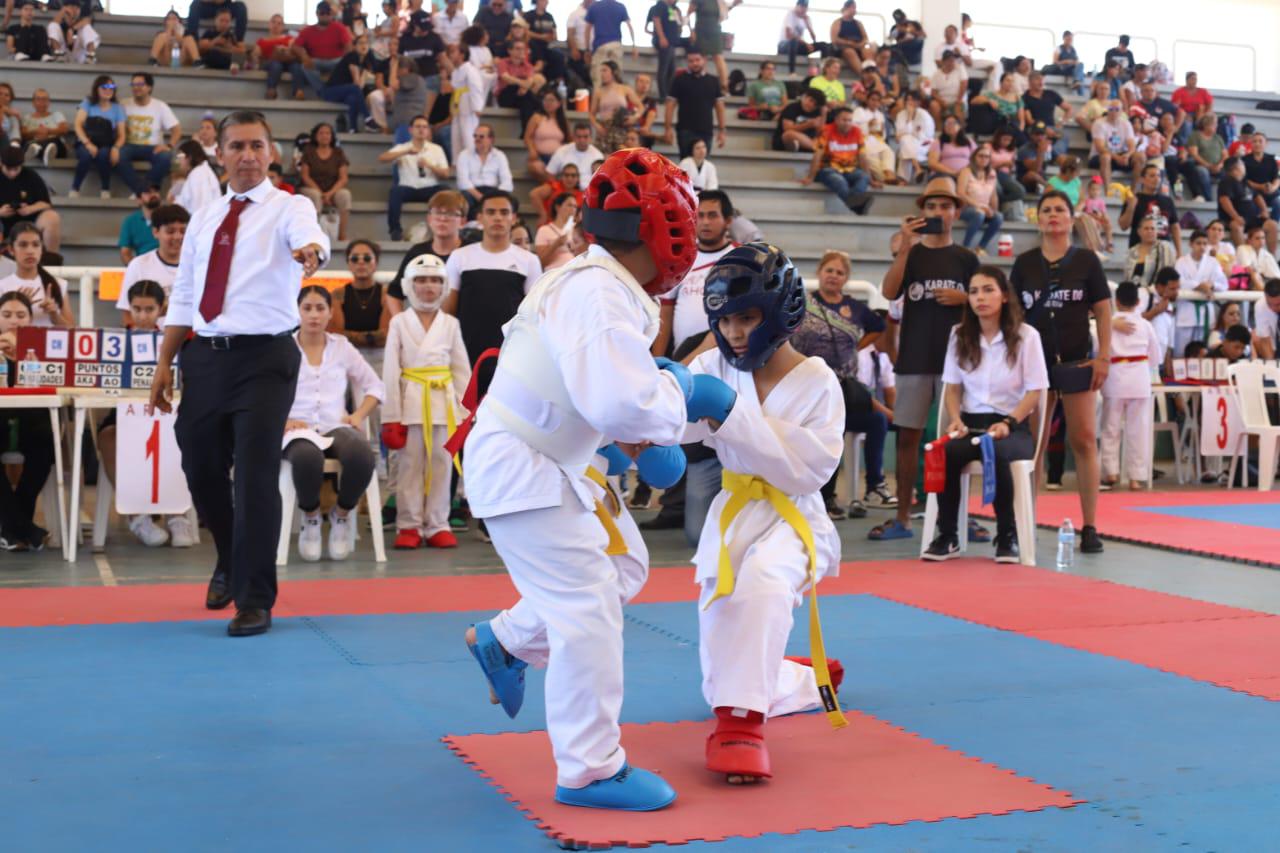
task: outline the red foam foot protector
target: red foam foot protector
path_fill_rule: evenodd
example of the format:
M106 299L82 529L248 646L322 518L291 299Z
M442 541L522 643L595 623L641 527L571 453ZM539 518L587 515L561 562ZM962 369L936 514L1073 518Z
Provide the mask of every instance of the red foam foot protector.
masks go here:
M419 548L422 544L422 538L420 532L415 529L405 529L399 531L394 541L394 549L410 550Z
M426 539L426 546L433 548L454 548L458 546L457 540L453 533L446 531L440 531Z
M828 658L828 668L834 692L838 692L843 680L844 674L844 669L841 663L838 659ZM804 666L813 667L811 657L788 656L784 659L798 663Z
M1073 796L922 738L869 715L846 710L850 725L835 732L821 715L798 715L771 720L768 725L776 774L767 785L726 786L721 777L708 773L697 758L706 735L707 721L622 725L622 738L630 763L660 773L679 793L672 808L646 813L593 810L560 805L553 800L555 768L545 731L445 737L444 741L552 839L576 848L635 847L813 830L818 831L1066 807L1082 802Z
M764 738L764 714L752 711L743 716L735 716L733 708L719 707L714 710L717 720L715 731L707 738L705 753L707 770L733 776L772 777L768 748Z

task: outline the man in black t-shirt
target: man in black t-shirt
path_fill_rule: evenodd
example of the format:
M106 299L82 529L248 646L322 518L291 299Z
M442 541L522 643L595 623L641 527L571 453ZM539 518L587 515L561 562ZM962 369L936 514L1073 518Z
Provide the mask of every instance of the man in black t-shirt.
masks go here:
M35 23L33 19L35 7L34 2L24 2L20 9L19 22L10 26L7 31L7 44L11 58L16 60L39 61L46 55L51 53L46 27Z
M810 88L801 93L800 97L790 103L779 113L772 143L773 151L799 151L812 152L816 146L815 139L825 123L826 115L826 103L825 94L818 90Z
M1161 171L1155 164L1146 164L1137 182L1137 193L1126 202L1119 217L1119 228L1130 230L1129 247L1140 243L1138 232L1142 221L1150 216L1157 219L1157 239L1171 242L1177 253L1181 255L1181 233L1176 206L1170 196L1161 193Z
M46 250L56 253L60 248L60 216L52 207L48 188L43 180L35 171L24 166L24 150L20 143L15 142L4 147L0 154L0 226L6 239L13 226L24 221L33 222L41 232L43 244Z
M473 24L481 27L487 31L489 35L488 47L495 58L505 57L507 53L507 41L514 19L512 12L508 8L507 0L492 0L487 4L480 7L473 19Z
M220 7L214 19L214 28L203 33L197 43L203 65L209 69L228 70L234 65L244 65L246 50L244 42L236 37L233 27L233 16L229 7Z
M689 156L696 141L703 140L710 151L712 147L713 114L717 128L716 145L723 148L725 143L725 107L718 77L705 73L705 57L696 49L691 47L686 51L687 69L676 75L667 98L664 123L666 144L678 143L679 157ZM672 123L677 104L679 108L678 123Z
M1029 86L1022 98L1025 126L1030 127L1039 122L1044 123L1049 138L1052 142L1052 157L1057 162L1067 153L1068 143L1066 136L1056 125L1056 112L1059 107L1063 110L1064 121L1069 121L1073 114L1073 108L1056 92L1045 88L1043 73L1034 70L1029 76Z
M406 297L400 283L409 262L422 254L434 254L446 263L451 253L463 245L459 233L468 209L468 203L461 193L455 190L445 190L435 194L428 203L427 223L431 233L431 239L412 245L406 252L394 279L388 284L386 293L390 300L389 307L393 314L403 310Z
M1104 59L1104 66L1115 62L1119 67L1119 75L1122 80L1127 80L1132 77L1136 62L1134 55L1129 48L1129 35L1120 35L1118 46L1110 49L1106 52Z
M1258 203L1254 193L1245 183L1245 167L1240 157L1228 157L1224 164L1224 177L1219 181L1217 201L1219 215L1228 226L1233 244L1239 245L1245 242L1245 233L1257 227L1263 227L1265 238L1270 246L1275 244L1277 226L1275 221L1270 219L1266 207Z
M941 376L951 329L960 319L970 279L980 264L972 252L952 242L952 227L964 205L950 177L937 177L929 182L916 203L924 215L904 218L900 231L902 245L883 281L883 295L890 301L903 297L896 366L897 397L894 409L894 422L897 428L897 518L871 530L871 539L911 538L910 519L913 490L919 464L919 449L933 403L941 403ZM938 233L920 234L922 227L935 220L941 225Z
M1248 187L1263 198L1271 219L1280 221L1280 173L1275 156L1266 152L1267 138L1261 131L1253 134L1249 140L1250 154L1243 158L1246 175L1246 183ZM1268 245L1269 250L1275 253L1275 247Z
M426 79L438 75L438 59L445 51L445 44L439 35L433 30L429 13L420 10L409 17L409 25L399 40L399 54L413 59L418 73Z

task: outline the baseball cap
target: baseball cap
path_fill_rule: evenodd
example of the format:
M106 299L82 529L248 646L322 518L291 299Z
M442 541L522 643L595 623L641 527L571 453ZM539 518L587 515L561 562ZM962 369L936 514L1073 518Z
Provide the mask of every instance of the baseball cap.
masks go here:
M1042 134L1046 132L1047 128L1043 121L1037 121L1031 125L1028 131L1031 134L1036 134L1038 133Z
M415 27L428 28L431 26L431 19L430 14L423 9L420 9L412 14L409 18L410 25Z
M24 162L25 156L23 148L17 144L12 144L4 147L0 152L0 164L9 167L21 166Z

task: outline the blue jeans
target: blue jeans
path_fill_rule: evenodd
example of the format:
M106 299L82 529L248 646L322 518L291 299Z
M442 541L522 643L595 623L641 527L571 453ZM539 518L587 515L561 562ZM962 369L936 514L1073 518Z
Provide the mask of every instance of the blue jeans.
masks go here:
M405 202L428 202L435 193L448 188L440 184L419 188L413 188L397 184L390 189L387 213L389 231L393 239L398 240L402 236L401 217L401 210Z
M823 167L816 176L817 181L829 189L839 197L842 202L847 202L850 195L865 193L869 186L870 180L866 173L860 169L856 169L852 172L842 173L831 167Z
M878 411L873 410L865 415L846 415L846 432L861 433L864 437L863 447L865 476L865 493L884 483L883 463L884 447L888 430L888 422L886 416ZM824 502L829 506L833 503L836 485L840 472L839 467L827 483L822 487L821 492ZM856 499L858 492L858 483L851 483L850 489Z
M1187 183L1192 196L1199 196L1205 199L1213 199L1211 175L1207 168L1189 160L1183 163L1181 169L1183 178Z
M974 242L981 232L982 237L979 247L985 250L992 239L997 236L1003 224L1003 215L997 211L991 218L986 218L983 213L972 206L967 206L961 209L959 217L966 225L963 245L967 248L972 248Z
M329 102L345 104L347 109L348 131L355 133L360 131L363 118L365 114L365 102L362 89L354 84L340 84L338 85L325 85L319 90L322 99Z
M99 175L102 189L109 191L113 167L110 161L111 146L99 146L97 155L93 156L83 144L77 143L76 150L77 163L75 168L71 190L78 191L91 167L95 167Z
M164 180L170 173L172 158L171 152L155 152L153 145L126 144L121 151L119 172L134 193L138 193L148 185L161 186ZM140 181L133 167L133 160L148 160L151 166L144 182Z
M721 477L723 468L717 457L689 463L686 470L684 521L684 530L686 538L691 547L696 547L700 537L712 502L721 489Z

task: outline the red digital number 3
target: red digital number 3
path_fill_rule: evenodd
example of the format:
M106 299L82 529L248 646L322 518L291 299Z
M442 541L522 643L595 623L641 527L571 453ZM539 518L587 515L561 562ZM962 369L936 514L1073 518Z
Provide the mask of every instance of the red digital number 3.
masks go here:
M1226 448L1228 440L1228 424L1227 420L1228 408L1227 401L1225 397L1220 396L1217 401L1217 409L1219 417L1219 423L1220 431L1215 440L1220 451Z
M145 456L151 459L151 504L158 504L159 500L160 454L160 423L157 419L154 424L145 445Z

